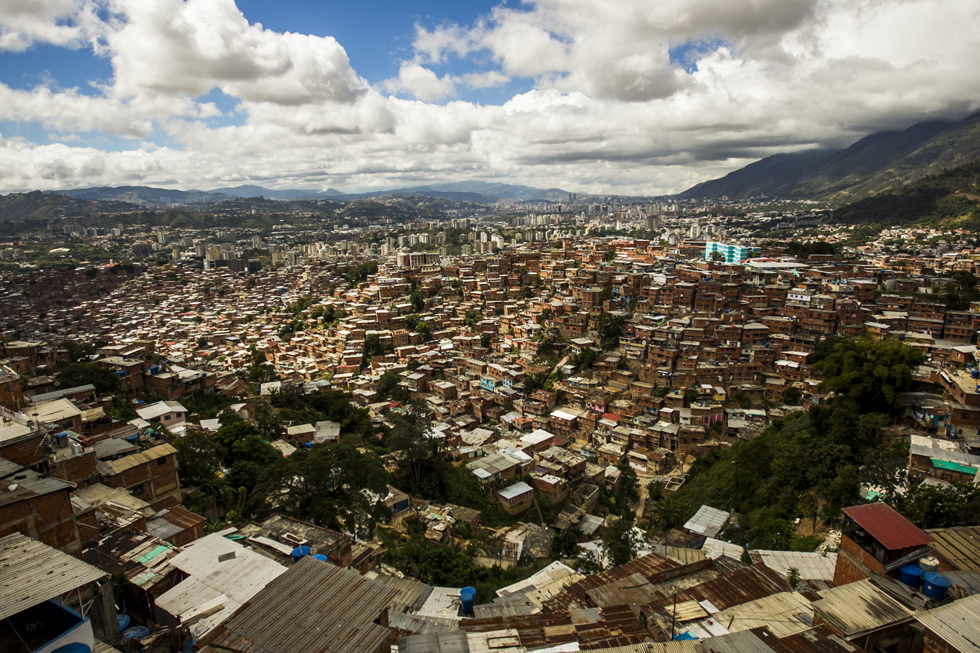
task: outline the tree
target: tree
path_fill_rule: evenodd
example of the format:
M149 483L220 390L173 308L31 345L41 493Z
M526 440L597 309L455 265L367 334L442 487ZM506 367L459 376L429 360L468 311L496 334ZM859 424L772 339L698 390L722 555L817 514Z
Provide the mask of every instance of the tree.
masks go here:
M604 350L614 349L619 346L619 340L621 333L621 328L622 318L611 314L607 312L603 312L598 316L596 324L600 343L600 347Z
M836 343L831 354L814 366L824 373L825 378L818 388L824 392L834 392L855 400L863 412L886 413L900 408L898 394L910 390L912 383L912 370L924 361L924 356L919 350L894 341L874 341L867 337L856 341L846 340Z
M229 425L224 425L212 436L215 442L224 452L224 464L229 467L238 461L247 461L256 463L264 466L272 464L281 458L281 452L265 442L257 427L247 422L241 421Z
M423 342L429 341L431 330L430 326L427 322L421 321L416 324L415 331L420 335Z
M492 342L492 334L488 332L483 332L480 337L481 344L481 348L485 349L489 348Z
M559 530L553 535L550 553L552 559L556 560L573 558L578 554L578 534L572 529L565 530Z
M217 417L221 426L229 426L236 423L244 421L237 412L233 410L230 407L223 410Z
M524 285L520 288L517 299L520 300L525 300L532 296L533 292L531 287L528 285Z
M481 318L480 313L474 309L467 309L464 318L464 325L472 330Z
M341 531L355 531L369 537L378 521L386 518L389 512L382 501L387 494L388 474L380 458L373 454L364 454L349 444L334 443L317 446L311 451L301 450L267 468L257 484L254 501L261 512L278 511L293 517Z
M619 490L627 500L633 503L639 500L639 483L637 475L634 469L628 464L621 464L616 466L621 471Z
M635 552L635 539L633 531L634 521L620 518L614 521L603 531L602 540L605 551L614 566L625 564L633 559Z
M422 313L425 308L425 300L424 296L420 290L416 290L411 293L410 298L410 302L412 305L414 313Z
M182 483L189 485L198 485L206 489L213 488L219 479L217 475L220 470L225 454L224 449L205 432L193 430L183 437L174 440L173 445L177 451L176 455Z
M96 349L91 343L82 343L71 341L65 341L60 343L59 348L64 349L68 352L70 360L74 363L78 362L83 358L91 355L95 353Z
M110 370L91 363L74 363L64 367L55 377L62 388L71 388L90 384L94 386L97 393L102 394L110 394L121 390L121 384L117 375Z
M714 263L722 263L726 262L725 255L717 251L711 253L709 260Z
M796 591L801 579L801 575L800 570L796 567L791 567L787 569L786 579L787 583L792 591Z

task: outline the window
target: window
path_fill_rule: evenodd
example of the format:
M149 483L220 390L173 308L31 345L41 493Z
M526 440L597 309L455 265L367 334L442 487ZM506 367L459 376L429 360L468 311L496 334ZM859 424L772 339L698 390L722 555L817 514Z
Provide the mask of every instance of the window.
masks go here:
M157 460L157 464L158 466L162 466L166 464L166 457L162 457L158 459Z

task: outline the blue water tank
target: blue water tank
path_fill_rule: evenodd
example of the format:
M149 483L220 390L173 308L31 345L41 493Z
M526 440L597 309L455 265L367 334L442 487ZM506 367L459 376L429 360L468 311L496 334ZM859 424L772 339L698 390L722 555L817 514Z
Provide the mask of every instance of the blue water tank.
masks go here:
M326 556L322 554L314 554L312 557L315 559L325 562L329 561L328 560L327 556Z
M971 374L972 379L980 379L980 370L973 370L972 369Z
M948 589L951 585L951 581L946 577L934 572L926 572L924 575L925 580L923 588L923 592L927 597L940 602L944 599Z
M119 627L119 631L121 632L127 629L130 623L130 616L125 614L117 614L117 622Z
M149 628L142 626L137 626L129 629L123 632L123 636L124 640L140 640L146 638L150 633Z
M302 558L310 554L311 550L309 546L300 546L295 548L292 552L292 559L294 563L299 561Z
M918 565L914 564L903 565L899 570L898 578L900 581L913 589L918 589L922 579L923 571Z
M51 653L91 653L92 649L87 645L80 642L74 642L53 650Z
M473 614L473 609L476 593L475 587L463 587L460 593L463 614Z

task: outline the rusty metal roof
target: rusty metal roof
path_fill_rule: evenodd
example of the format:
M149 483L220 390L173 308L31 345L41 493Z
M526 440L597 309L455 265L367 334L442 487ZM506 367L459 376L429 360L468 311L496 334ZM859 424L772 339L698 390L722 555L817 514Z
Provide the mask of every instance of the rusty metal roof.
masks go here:
M930 536L888 505L880 502L846 508L842 511L888 550L899 550L926 545L934 540Z
M573 619L571 615L564 612L461 620L459 624L460 629L469 633L487 632L510 629L517 631L521 646L531 650L564 643L578 642L582 649L639 643L651 639L628 605L604 607L601 613L601 621L589 622L584 619Z
M821 592L821 599L813 603L814 612L832 628L846 638L850 638L866 633L875 631L893 624L912 620L913 614L910 610L873 585L867 580L861 580Z
M657 574L682 566L677 561L652 553L592 576L589 576L566 588L544 604L547 611L562 612L571 607L587 607L591 605L587 591L637 573L648 580Z
M972 526L966 526L929 530L928 534L934 538L934 543L929 547L935 552L958 569L980 572L980 527Z
M391 637L392 629L373 623L397 594L397 590L368 579L356 573L307 556L270 583L243 606L220 627L202 639L203 651L218 650L254 653L353 653L376 650Z

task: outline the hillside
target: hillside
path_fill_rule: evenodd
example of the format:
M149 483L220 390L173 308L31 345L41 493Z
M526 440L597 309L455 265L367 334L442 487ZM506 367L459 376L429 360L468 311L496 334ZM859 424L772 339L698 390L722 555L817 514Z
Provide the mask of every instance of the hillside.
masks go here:
M980 162L952 169L877 195L850 204L834 212L833 220L847 224L863 224L883 226L894 226L915 224L974 229L980 228Z
M211 204L245 198L263 198L267 200L288 201L323 199L335 201L346 201L388 196L423 196L475 203L493 203L502 199L521 201L555 201L568 199L569 192L556 188L544 189L495 182L467 181L373 191L362 193L344 193L331 188L324 191L293 189L276 190L254 185L220 188L208 191L192 190L187 191L139 186L105 187L85 188L52 192L61 195L78 199L124 201L148 207L176 204L194 205Z
M89 199L68 197L57 194L35 191L26 193L0 196L0 220L46 220L73 217L79 217L103 213L116 213L129 212L140 209L138 205L116 201L101 201Z
M843 150L816 150L768 157L718 179L698 184L678 196L685 199L730 197L745 198L760 196L826 200L838 202L866 197L940 172L945 169L973 161L980 155L980 111L956 123L937 121L922 122L902 131L887 131L869 135Z

